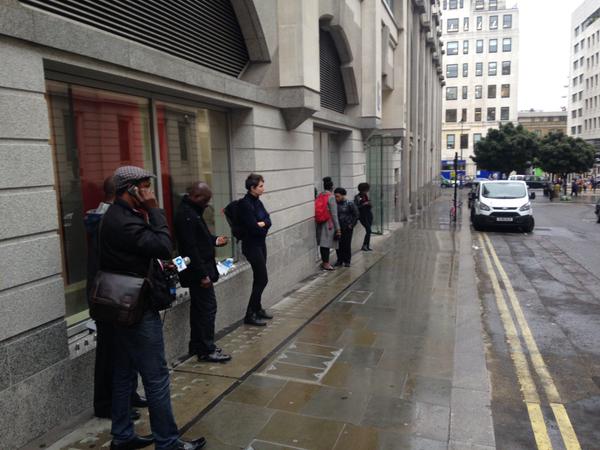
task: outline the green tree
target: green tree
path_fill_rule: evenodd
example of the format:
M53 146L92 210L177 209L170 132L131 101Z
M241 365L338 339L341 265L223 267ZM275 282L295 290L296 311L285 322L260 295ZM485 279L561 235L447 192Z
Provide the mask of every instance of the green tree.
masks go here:
M595 148L580 138L574 138L566 135L561 131L550 133L543 138L537 157L538 165L546 172L560 176L564 181L569 173L581 173L586 172L593 166L595 157Z
M475 145L474 154L471 158L477 165L478 169L483 170L498 171L508 176L513 170L518 173L522 173L531 166L537 153L539 145L539 141L536 135L526 130L520 124L516 126L511 122L504 124L500 124L498 129L489 129L486 137L482 139Z

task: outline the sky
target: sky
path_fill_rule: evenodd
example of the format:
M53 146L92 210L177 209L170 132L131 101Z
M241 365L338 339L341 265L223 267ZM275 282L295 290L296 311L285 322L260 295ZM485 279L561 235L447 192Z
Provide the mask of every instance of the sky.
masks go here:
M570 60L570 30L571 14L584 0L507 0L507 6L517 3L520 13L520 54L518 106L519 110L527 110L531 109L547 111L559 111L562 106L567 107L567 98Z

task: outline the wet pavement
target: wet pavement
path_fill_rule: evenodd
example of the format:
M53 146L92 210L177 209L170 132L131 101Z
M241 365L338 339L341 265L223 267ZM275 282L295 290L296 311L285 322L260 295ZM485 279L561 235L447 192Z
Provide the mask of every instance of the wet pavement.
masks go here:
M352 267L316 275L274 307L275 319L264 329L241 326L222 338L218 345L233 352L233 361L227 364L204 364L191 359L176 367L172 373L172 397L177 421L187 439L205 435L208 450L252 449L257 450L301 450L486 449L495 448L490 405L490 384L486 366L481 324L481 313L471 251L471 235L468 227L448 223L449 200L445 197L412 221L386 237L379 237L375 252L356 254ZM109 422L95 419L80 425L51 445L38 440L34 448L81 449L106 448L109 444ZM140 435L148 432L148 419L145 413L135 428Z

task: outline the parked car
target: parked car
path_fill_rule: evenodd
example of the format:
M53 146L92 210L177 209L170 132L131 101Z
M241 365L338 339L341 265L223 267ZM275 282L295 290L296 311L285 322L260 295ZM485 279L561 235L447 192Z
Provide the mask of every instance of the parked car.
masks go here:
M526 175L524 180L526 183L529 189L542 189L547 185L548 181L548 179L544 177L532 175Z
M535 198L529 192L525 181L517 180L487 181L480 181L475 192L471 212L471 222L476 230L481 231L487 226L505 226L519 228L526 232L530 232L534 229L535 223L530 199Z

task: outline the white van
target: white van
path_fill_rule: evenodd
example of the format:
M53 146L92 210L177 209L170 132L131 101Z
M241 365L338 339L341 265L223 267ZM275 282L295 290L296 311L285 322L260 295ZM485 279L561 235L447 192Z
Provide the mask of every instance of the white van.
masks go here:
M507 226L520 228L526 232L531 232L535 225L530 199L534 198L533 193L529 194L526 182L517 180L505 180L501 181L481 181L474 195L473 206L471 210L471 221L475 229L480 231L487 226Z

